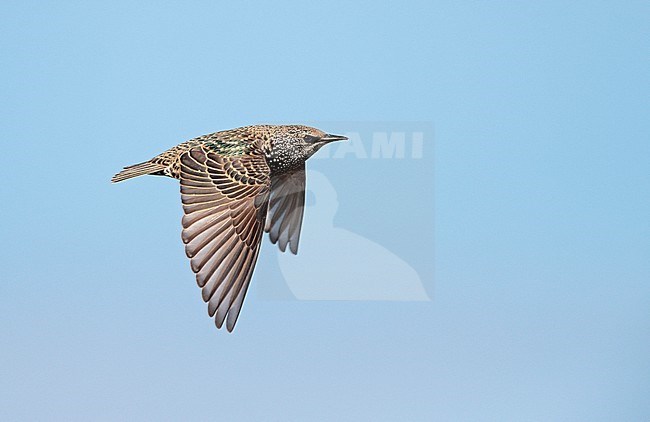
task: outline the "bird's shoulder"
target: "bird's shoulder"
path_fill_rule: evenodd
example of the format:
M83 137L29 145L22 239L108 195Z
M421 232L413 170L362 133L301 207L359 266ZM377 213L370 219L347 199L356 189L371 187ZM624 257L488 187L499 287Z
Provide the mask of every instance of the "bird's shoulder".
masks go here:
M221 175L236 184L251 185L257 184L263 186L270 184L270 169L267 163L267 158L270 153L270 138L268 130L263 126L250 126L203 135L187 142L191 147L178 159L182 162L184 158L195 158L186 162L193 161L197 164L205 167L213 175Z
M269 130L264 126L248 126L239 128L217 132L201 136L187 142L196 146L200 145L208 150L222 156L268 155L271 151L272 145Z
M211 133L194 138L175 146L153 158L151 162L165 166L164 174L178 179L180 175L180 162L183 156L193 150L199 150L231 160L242 161L242 165L246 167L254 167L254 171L265 172L267 168L261 168L260 161L269 156L272 148L271 137L267 126L250 126L234 129Z

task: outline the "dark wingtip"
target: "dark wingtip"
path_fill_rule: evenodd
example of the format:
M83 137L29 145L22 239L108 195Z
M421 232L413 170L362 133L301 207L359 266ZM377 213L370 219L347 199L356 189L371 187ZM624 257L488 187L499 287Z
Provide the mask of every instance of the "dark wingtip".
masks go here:
M223 318L221 321L219 317L215 317L214 319L216 327L219 329L221 329L223 325Z
M294 255L297 255L298 249L298 242L291 242L291 240L289 244L290 250Z

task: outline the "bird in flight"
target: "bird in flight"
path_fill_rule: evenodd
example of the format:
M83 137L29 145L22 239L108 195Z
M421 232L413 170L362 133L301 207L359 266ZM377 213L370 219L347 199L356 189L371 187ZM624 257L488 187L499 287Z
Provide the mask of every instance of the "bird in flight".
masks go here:
M345 136L328 134L315 128L299 125L256 125L227 130L198 137L177 145L145 162L126 167L112 178L113 183L144 175L168 176L180 180L181 199L184 213L182 220L182 240L204 301L208 303L208 312L220 329L225 321L228 332L232 332L238 318L258 257L263 231L269 233L270 240L284 252L288 247L293 254L297 254L305 201L305 161L323 146L333 141L346 140Z

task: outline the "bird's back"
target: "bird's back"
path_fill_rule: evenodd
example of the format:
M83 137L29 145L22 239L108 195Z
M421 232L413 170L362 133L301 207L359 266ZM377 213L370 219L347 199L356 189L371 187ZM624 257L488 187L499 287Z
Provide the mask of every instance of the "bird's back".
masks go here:
M193 148L203 145L219 155L226 156L239 156L264 153L271 150L269 130L272 126L262 125L249 126L207 134L182 143L169 149L147 161L126 167L111 179L113 183L144 175L161 175L179 179L180 175L180 159L183 154Z

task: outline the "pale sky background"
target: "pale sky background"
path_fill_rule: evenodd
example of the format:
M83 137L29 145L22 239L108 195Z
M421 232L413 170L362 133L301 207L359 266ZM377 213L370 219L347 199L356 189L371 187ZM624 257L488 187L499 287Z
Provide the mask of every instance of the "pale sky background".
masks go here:
M0 137L2 144L0 198L0 420L157 420L647 421L650 417L650 45L650 4L646 1L605 2L425 1L382 5L375 2L277 2L273 4L209 2L2 2L0 6ZM107 181L122 166L142 161L188 138L223 129L264 122L336 122L321 128L337 133L373 122L379 128L422 121L432 125L420 160L318 159L310 164L334 185L339 203L334 225L387 247L419 272L432 302L302 301L265 296L264 287L282 282L275 249L266 239L255 277L234 334L214 329L180 244L180 200L174 180L149 177L114 186Z

